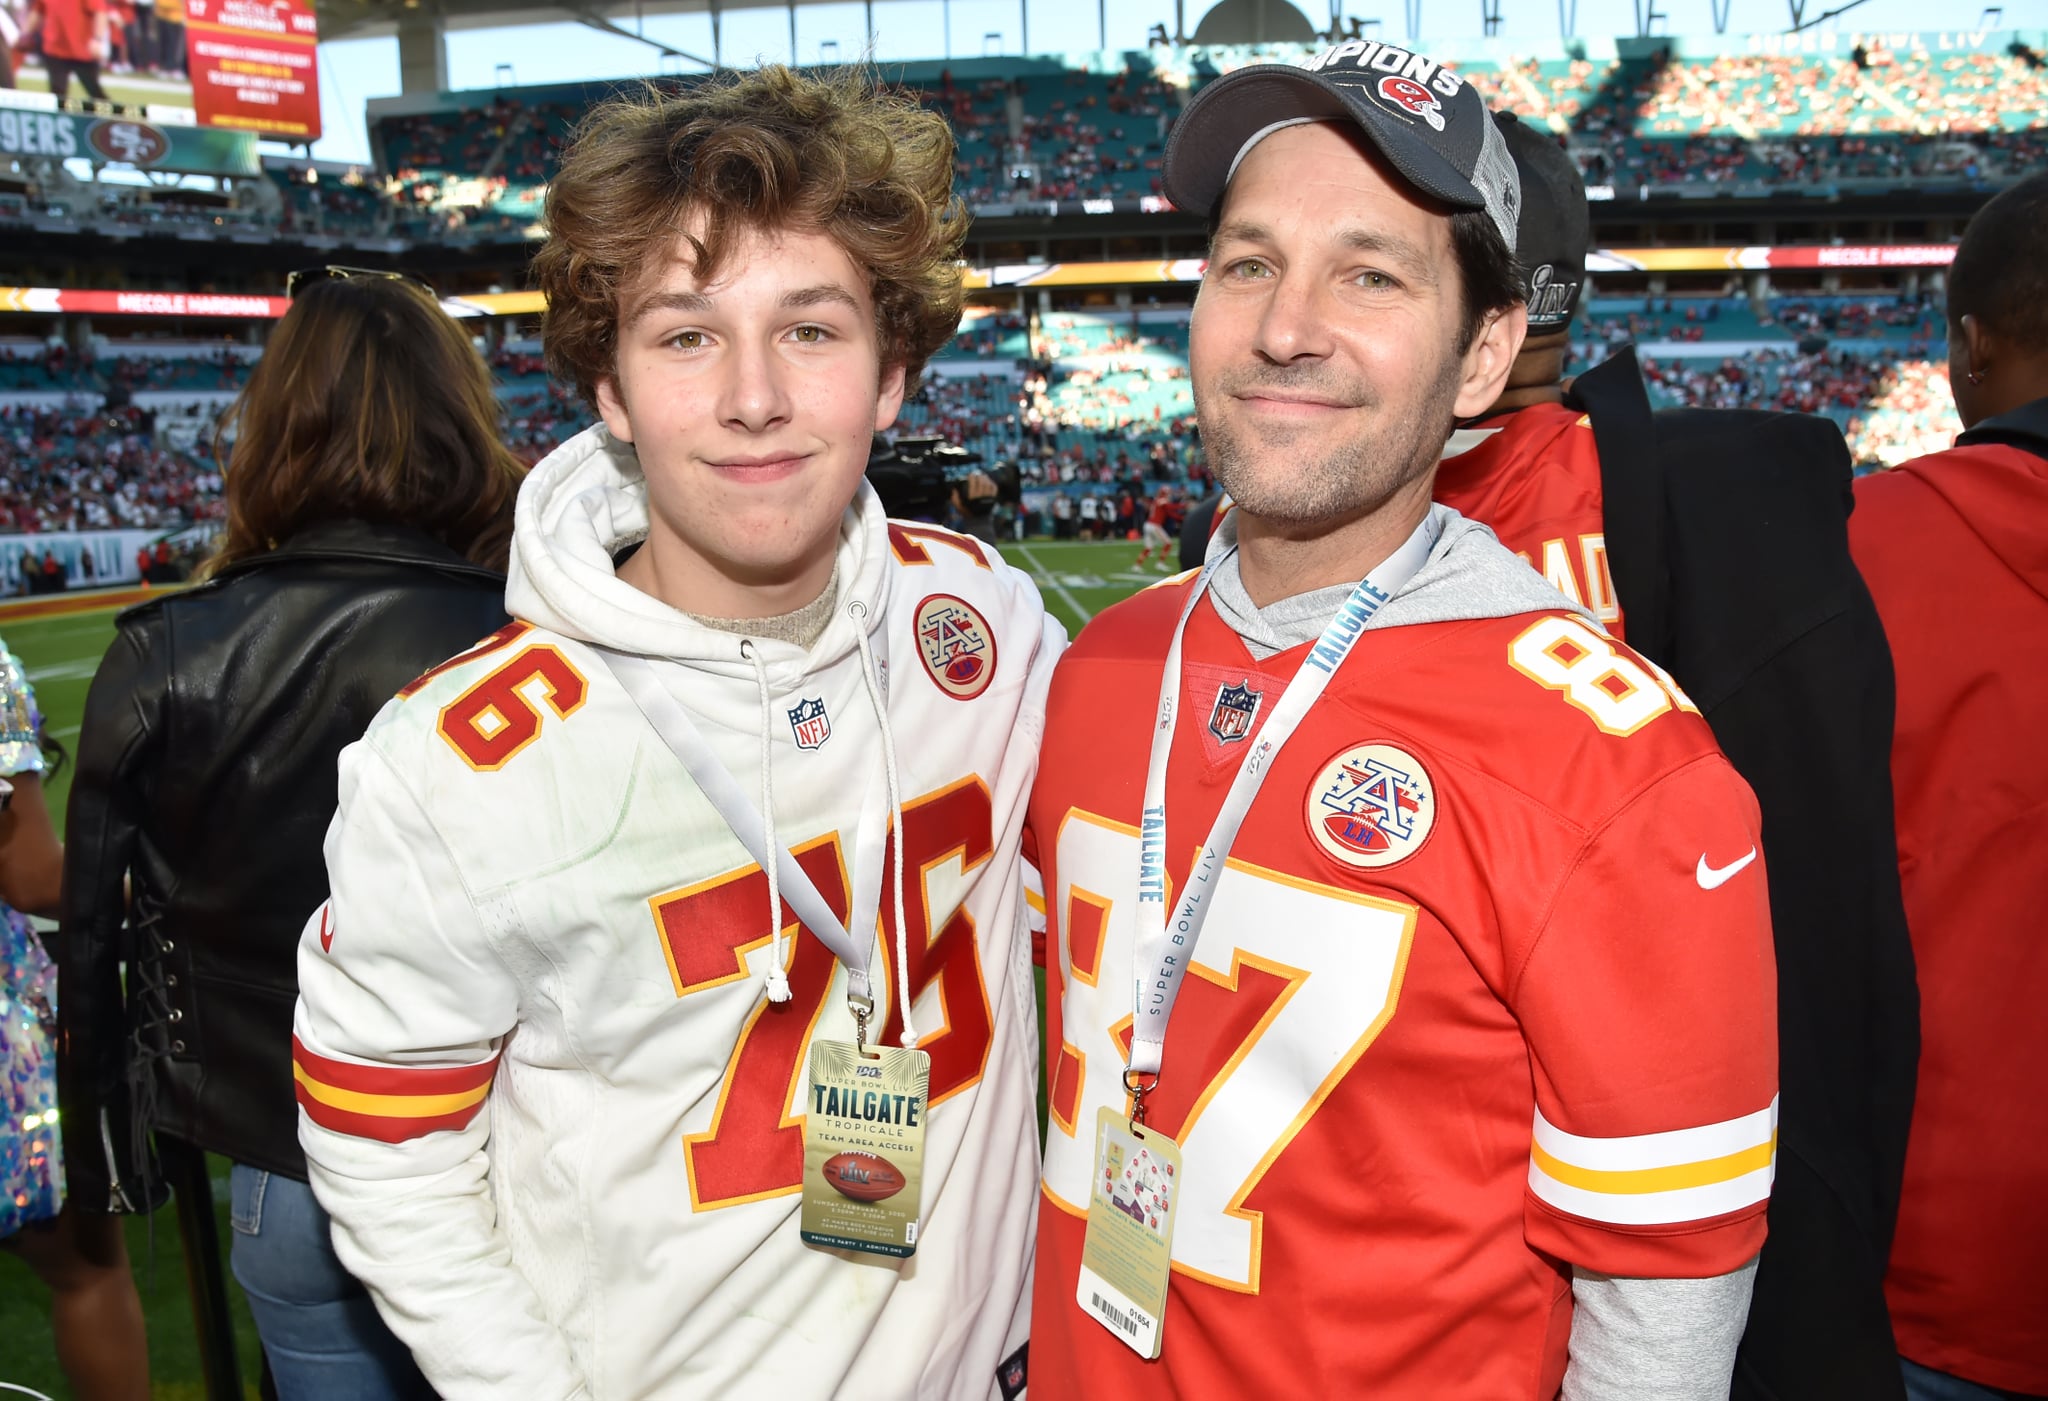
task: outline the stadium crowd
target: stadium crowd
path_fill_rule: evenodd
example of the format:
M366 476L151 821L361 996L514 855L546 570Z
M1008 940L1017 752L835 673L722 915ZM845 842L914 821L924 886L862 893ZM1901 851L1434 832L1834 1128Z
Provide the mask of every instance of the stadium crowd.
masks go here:
M152 412L132 406L84 411L0 403L0 531L43 532L158 527L219 518L223 514L222 481L218 468L195 455L172 448L158 439Z
M2048 162L2048 135L2037 124L2048 103L2048 70L2029 52L1872 49L1850 54L1732 54L1616 59L1501 57L1458 65L1492 104L1563 132L1589 183L1622 187L1749 182L1805 187L1853 179L2007 178ZM275 198L107 189L90 218L119 226L264 226L317 236L523 238L536 223L561 147L588 99L563 90L498 91L455 109L383 117L372 125L380 172L310 182L294 170L267 171ZM1296 59L1308 49L1231 52L1168 48L1125 56L1123 68L956 79L950 68L905 86L954 128L956 189L969 205L1158 197L1166 138L1176 113L1204 83L1244 62Z
M939 359L976 362L968 373L933 373L904 405L901 431L944 436L993 461L1017 461L1024 481L1037 486L1080 485L1075 500L1139 481L1172 483L1199 495L1207 480L1187 375L1185 324L1132 324L1069 314L1044 318L1034 330L1020 317L1001 313L967 323ZM227 350L181 357L114 353L84 362L61 345L0 355L0 469L6 473L0 530L41 531L165 525L219 516L220 478L203 432L191 451L170 446L155 430L156 413L129 405L104 412L79 406L109 393L118 405L136 393L239 391L251 365ZM1733 311L1752 335L1825 337L1854 345L1802 354L1793 343L1722 358L1647 356L1642 364L1653 399L1660 407L1764 407L1823 414L1843 425L1859 468L1891 465L1952 437L1956 429L1942 365L1939 313L1917 302L1880 297L1773 301L1763 317ZM503 412L503 440L529 465L593 421L578 397L549 379L542 358L531 349L501 348L488 356ZM1631 341L1713 341L1724 327L1723 299L1644 301L1642 310L1589 315L1573 348L1572 370L1582 372ZM50 408L8 399L8 391L46 394L55 389L73 397L74 407ZM210 417L198 403L178 404L180 418ZM1030 526L1050 531L1051 515L1040 515Z
M1492 104L1562 131L1591 184L1637 185L1754 181L1803 185L1851 179L2024 174L2048 157L2048 135L2035 126L2048 103L2048 72L2023 53L1876 49L1845 55L1730 54L1599 61L1513 57L1459 65ZM956 79L951 70L907 86L926 106L947 118L956 137L956 189L969 205L1157 196L1167 134L1180 107L1206 80L1268 55L1249 49L1220 63L1199 50L1164 50L1128 55L1121 70ZM537 219L546 184L581 107L567 96L493 94L473 107L382 118L373 130L387 176L376 196L287 190L296 218L423 236L461 231L518 234Z

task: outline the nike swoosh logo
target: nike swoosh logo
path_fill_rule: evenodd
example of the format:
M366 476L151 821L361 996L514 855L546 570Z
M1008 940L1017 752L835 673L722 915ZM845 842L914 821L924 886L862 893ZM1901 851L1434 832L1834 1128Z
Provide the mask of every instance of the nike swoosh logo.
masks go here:
M1756 859L1757 851L1753 846L1745 855L1728 865L1718 868L1710 866L1704 853L1700 856L1695 874L1698 885L1704 890L1716 889Z
M331 945L333 934L330 921L332 908L324 903L321 910L321 919L320 940L324 952L331 950Z

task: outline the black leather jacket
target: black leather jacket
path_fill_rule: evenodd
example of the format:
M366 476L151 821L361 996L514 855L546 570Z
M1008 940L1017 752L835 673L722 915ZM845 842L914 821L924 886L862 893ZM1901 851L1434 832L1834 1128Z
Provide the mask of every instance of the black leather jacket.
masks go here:
M297 944L304 922L329 894L322 844L337 803L337 756L406 682L506 623L503 575L471 564L428 535L400 527L341 521L307 530L272 552L235 564L204 585L126 610L90 689L68 811L62 933L58 940L60 1027L59 1077L70 1196L88 1211L146 1210L157 1204L146 1131L154 1129L246 1163L304 1180L291 1063ZM124 875L132 876L132 908L124 925Z

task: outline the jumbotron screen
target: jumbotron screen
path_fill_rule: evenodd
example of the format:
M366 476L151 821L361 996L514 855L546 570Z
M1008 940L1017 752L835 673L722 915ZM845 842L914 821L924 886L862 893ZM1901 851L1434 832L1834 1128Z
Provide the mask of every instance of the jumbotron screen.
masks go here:
M318 24L312 0L138 0L116 8L96 80L100 92L89 91L83 78L72 78L60 99L109 101L160 125L192 125L248 132L265 139L312 143L322 131L317 71ZM24 6L0 0L0 26L20 59L14 86L23 93L50 92L50 80ZM44 10L81 5L83 0L45 0Z

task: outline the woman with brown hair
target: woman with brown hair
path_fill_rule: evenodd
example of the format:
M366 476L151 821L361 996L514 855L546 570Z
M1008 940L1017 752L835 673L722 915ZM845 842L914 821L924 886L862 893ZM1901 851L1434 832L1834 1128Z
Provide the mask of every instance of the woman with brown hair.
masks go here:
M326 1218L305 1184L291 1062L298 936L329 893L321 843L337 803L337 756L408 681L505 622L502 578L521 467L502 444L488 368L424 286L396 275L330 267L292 277L293 302L225 425L227 528L199 586L128 609L90 690L70 806L60 965L60 1100L73 1145L67 1164L72 1201L90 1212L150 1211L161 1198L150 1134L232 1159L234 1270L247 1295L282 1397L362 1398L429 1394L407 1354L333 1255Z

